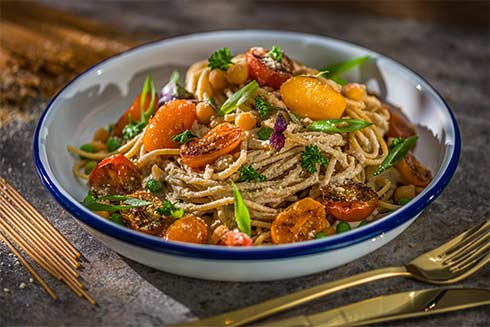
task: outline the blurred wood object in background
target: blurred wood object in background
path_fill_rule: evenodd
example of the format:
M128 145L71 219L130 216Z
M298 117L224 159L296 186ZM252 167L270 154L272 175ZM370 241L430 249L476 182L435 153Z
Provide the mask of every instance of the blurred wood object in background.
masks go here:
M29 112L26 110L34 99L46 99L50 97L61 87L80 72L101 60L126 49L144 40L124 34L109 27L65 12L30 2L8 2L0 1L0 126L16 119L28 119Z

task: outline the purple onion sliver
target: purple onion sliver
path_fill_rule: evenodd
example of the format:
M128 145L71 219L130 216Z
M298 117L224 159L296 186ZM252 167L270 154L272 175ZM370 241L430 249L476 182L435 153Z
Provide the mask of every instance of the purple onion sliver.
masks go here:
M280 133L284 132L287 128L287 122L283 115L280 113L279 113L276 119L276 121L274 125L274 133Z

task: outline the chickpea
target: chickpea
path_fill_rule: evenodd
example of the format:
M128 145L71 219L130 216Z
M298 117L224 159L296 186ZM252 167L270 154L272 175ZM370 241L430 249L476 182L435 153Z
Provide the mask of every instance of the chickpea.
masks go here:
M240 114L235 118L235 124L240 127L241 130L244 131L250 130L256 126L257 120L253 113L249 112L245 112Z
M240 61L229 66L229 67L225 75L225 76L229 83L240 85L244 83L248 78L248 67L245 61Z
M227 83L225 78L225 74L222 70L218 69L213 69L209 74L209 81L212 86L214 90L218 91L223 89L225 88Z
M109 137L109 132L104 128L100 128L96 130L93 137L93 141L99 141L103 143L105 143Z
M348 98L352 100L359 101L364 97L366 91L366 87L367 86L356 83L348 83L342 87L342 94Z
M414 185L410 184L411 185L401 186L396 189L394 193L394 198L396 202L396 203L400 203L400 200L404 199L408 199L409 200L415 197L416 193L416 190Z
M198 121L202 124L207 124L209 123L211 118L215 113L214 109L213 108L210 104L202 102L201 102L197 104L196 109L196 113Z

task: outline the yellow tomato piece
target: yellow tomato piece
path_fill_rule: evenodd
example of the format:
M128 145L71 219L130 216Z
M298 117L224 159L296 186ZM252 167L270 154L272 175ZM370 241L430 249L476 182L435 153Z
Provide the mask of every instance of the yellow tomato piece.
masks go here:
M283 101L290 110L302 117L307 117L314 120L336 119L341 118L346 106L346 101L344 97L327 83L326 80L313 76L300 75L291 78L282 84L280 90L281 96Z

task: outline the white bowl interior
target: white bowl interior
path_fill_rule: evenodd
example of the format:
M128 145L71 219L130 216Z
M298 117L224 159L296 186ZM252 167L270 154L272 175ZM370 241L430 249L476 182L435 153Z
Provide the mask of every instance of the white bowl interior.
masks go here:
M46 115L40 132L39 145L41 161L55 184L65 196L76 202L82 200L87 191L87 185L75 178L71 170L73 158L65 149L68 144L78 146L88 142L96 129L115 121L128 107L139 92L146 76L151 74L157 87L161 87L167 80L173 70L178 68L183 76L186 67L196 61L207 58L217 48L228 47L234 54L242 52L253 46L261 46L269 48L273 45L279 45L290 57L317 68L353 57L369 54L376 59L358 69L354 69L347 74L348 79L367 83L370 89L377 92L389 102L399 106L416 125L420 139L416 149L416 154L420 161L429 167L435 175L433 183L439 178L449 161L449 148L454 146L454 132L451 125L451 118L443 102L424 80L398 63L365 49L344 42L316 36L302 34L266 31L233 31L192 35L151 44L133 50L97 65L68 86L54 101L50 110Z

